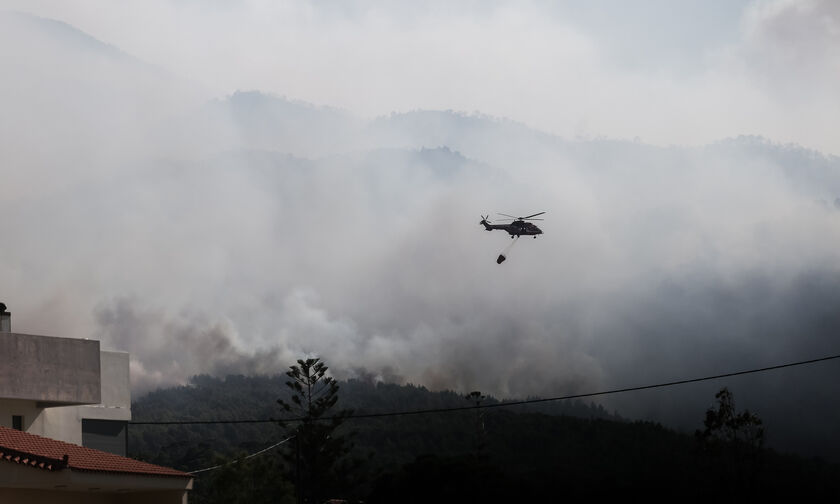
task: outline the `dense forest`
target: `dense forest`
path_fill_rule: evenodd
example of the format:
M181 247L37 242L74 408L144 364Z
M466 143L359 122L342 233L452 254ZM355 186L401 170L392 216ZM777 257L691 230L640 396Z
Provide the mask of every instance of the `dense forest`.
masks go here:
M135 422L155 421L273 419L277 422L173 425L131 425L129 432L129 456L189 471L220 467L197 473L191 502L297 502L296 489L317 488L321 494L304 494L310 502L333 498L370 502L422 502L460 500L503 502L624 492L682 496L715 496L724 489L732 495L765 495L780 491L797 491L807 495L840 495L840 466L771 451L740 435L737 422L748 413L734 414L715 428L728 435L707 438L698 433L681 433L651 422L630 422L596 405L575 401L556 401L505 407L475 408L475 404L498 405L498 400L475 393L467 396L450 391L432 392L421 386L390 384L360 379L335 383L334 403L325 404L322 414L342 417L320 435L333 443L329 462L306 478L295 467L303 463L295 438L251 458L242 458L299 434L300 422L279 422L285 418L301 418L280 403L295 406L288 376L231 376L224 378L196 376L189 386L161 389L141 397L132 405ZM346 417L401 411L465 408L457 411L362 418ZM698 426L705 416L708 435L711 412L698 412Z

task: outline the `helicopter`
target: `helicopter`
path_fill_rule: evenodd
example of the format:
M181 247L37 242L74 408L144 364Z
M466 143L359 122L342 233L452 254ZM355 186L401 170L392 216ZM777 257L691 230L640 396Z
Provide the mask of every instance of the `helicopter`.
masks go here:
M510 235L512 239L523 235L532 236L536 239L537 235L543 234L542 230L534 224L526 221L533 220L544 220L534 218L547 212L540 212L524 217L516 217L506 214L498 213L506 218L501 221L512 220L509 224L491 224L489 220L489 215L483 217L479 224L484 226L487 231L490 231L498 229L507 231Z

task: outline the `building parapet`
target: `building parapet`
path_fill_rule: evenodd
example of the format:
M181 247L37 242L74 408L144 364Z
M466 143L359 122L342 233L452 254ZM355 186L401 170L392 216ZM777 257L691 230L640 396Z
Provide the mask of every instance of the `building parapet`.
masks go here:
M28 335L9 332L0 332L0 359L4 360L0 368L0 399L21 399L38 401L38 407L47 407L69 405L100 404L101 398L100 351L98 341L35 335Z

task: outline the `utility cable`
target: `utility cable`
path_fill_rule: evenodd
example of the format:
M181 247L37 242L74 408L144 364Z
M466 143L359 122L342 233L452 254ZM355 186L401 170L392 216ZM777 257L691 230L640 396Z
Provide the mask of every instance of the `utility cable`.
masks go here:
M775 370L818 363L831 360L840 359L840 354L818 358L753 369L708 376L633 387L622 388L603 391L562 396L467 406L444 408L361 414L337 415L319 418L318 420L357 419L444 413L459 411L513 406L582 398L668 387L743 375L760 373ZM131 421L129 425L187 425L210 424L278 423L293 423L305 421L307 417L293 417L295 418L277 419L211 420L174 421Z
M221 464L215 466L197 470L186 472L189 474L196 474L209 471L220 468L227 465L239 463L239 462L255 457L259 455L275 448L287 442L296 436L291 436L283 440L259 451L238 459L229 463Z

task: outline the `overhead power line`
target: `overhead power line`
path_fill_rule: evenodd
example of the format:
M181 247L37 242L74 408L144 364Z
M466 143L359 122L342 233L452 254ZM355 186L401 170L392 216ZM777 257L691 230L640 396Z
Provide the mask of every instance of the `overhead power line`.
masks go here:
M217 469L227 465L233 464L255 457L273 449L287 442L296 436L290 436L283 440L261 450L238 459L231 462L210 467L206 468L187 472L189 474L197 474Z
M319 420L376 418L427 414L446 413L458 411L505 407L591 397L681 385L743 375L752 374L799 366L808 365L831 360L840 359L840 354L818 358L753 369L708 376L633 387L629 387L595 392L544 398L457 407L360 414L340 415L319 418ZM186 425L219 424L293 423L304 421L306 417L296 417L280 419L272 418L264 419L214 420L156 421L131 421L130 425Z

